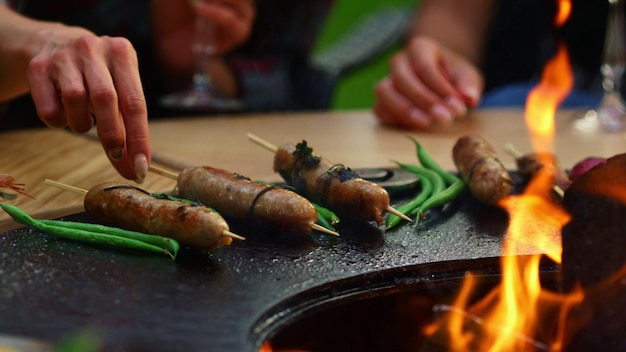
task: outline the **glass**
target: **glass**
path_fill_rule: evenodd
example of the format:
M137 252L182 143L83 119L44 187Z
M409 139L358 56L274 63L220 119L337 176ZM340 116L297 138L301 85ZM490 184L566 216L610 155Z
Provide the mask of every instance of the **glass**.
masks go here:
M161 105L168 108L183 110L203 111L207 112L212 111L237 111L243 108L241 101L225 97L220 94L213 83L212 78L208 73L208 69L215 58L216 52L214 33L214 29L212 23L202 16L197 16L195 27L194 40L192 49L195 59L195 63L194 72L191 85L187 90L164 96L160 101ZM195 7L204 0L189 0L190 4Z
M615 132L624 130L626 126L626 106L620 92L621 86L621 82L625 67L625 56L623 0L608 0L609 6L605 43L604 42L603 61L600 70L603 78L602 82L603 96L599 106L594 109L588 111L580 118L575 121L575 126L579 129L587 131L598 130L608 132Z

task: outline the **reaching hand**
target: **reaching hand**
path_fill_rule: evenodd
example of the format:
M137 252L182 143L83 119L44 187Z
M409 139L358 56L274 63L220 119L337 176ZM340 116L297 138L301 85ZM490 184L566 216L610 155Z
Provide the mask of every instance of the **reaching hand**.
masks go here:
M207 19L212 25L215 31L214 36L217 52L221 53L225 53L243 43L249 37L255 15L254 0L222 0L218 1L212 0L197 0L197 15Z
M468 108L475 107L480 98L484 83L481 74L473 64L461 56L454 53L441 46L437 42L425 37L414 37L408 43L404 49L395 55L391 62L390 75L376 85L376 103L373 111L383 124L402 128L415 129L425 129L434 124L443 124L450 123L455 119L466 115Z
M145 176L150 158L150 147L146 103L139 75L137 57L135 50L129 41L123 38L107 37L99 37L81 28L59 25L45 33L46 43L33 56L28 65L27 76L31 92L38 114L43 122L50 127L60 128L68 126L75 132L82 133L91 129L95 121L99 138L112 164L123 177L141 182Z

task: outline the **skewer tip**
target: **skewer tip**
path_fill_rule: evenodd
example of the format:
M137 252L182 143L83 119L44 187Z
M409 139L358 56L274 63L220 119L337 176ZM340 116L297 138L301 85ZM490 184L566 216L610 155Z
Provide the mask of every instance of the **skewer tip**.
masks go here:
M564 191L559 185L555 185L554 184L553 189L561 199L562 198L564 197Z
M390 206L387 209L388 212L406 221L412 221L412 219L406 215L400 212L394 208Z
M265 148L270 151L276 152L278 149L278 147L267 141L251 133L247 133L247 137L254 142Z
M522 154L519 150L518 151L512 143L506 143L504 146L505 151L515 158L519 158L523 155Z
M73 192L79 194L87 194L88 190L73 186L63 183L49 179L44 179L44 184L53 186L64 190Z
M328 234L339 237L340 236L339 233L336 232L328 229L322 226L317 224L313 224L312 227L313 230L315 230Z
M239 235L229 231L225 230L222 234L223 235L234 239L241 240L245 240L245 237Z

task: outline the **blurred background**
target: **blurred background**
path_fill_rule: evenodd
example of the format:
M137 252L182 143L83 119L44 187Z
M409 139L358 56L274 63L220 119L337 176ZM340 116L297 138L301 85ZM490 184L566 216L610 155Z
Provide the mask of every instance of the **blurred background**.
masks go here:
M321 30L314 49L314 56L323 54L342 40L347 40L352 35L367 55L362 62L355 58L356 66L346 68L338 78L329 100L329 108L334 109L370 109L374 103L374 85L388 74L389 60L394 52L401 48L405 37L405 30L414 10L419 5L419 0L359 0L358 5L352 0L340 0L335 2L334 6ZM381 36L373 43L366 37L362 37L363 33L377 33ZM366 47L369 43L373 47ZM346 55L351 54L347 50Z

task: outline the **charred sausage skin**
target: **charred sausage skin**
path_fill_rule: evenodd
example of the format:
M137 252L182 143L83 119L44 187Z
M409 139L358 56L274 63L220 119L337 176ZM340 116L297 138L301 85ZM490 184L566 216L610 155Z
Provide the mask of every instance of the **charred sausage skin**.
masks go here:
M208 208L177 201L157 199L142 189L126 184L110 182L92 187L85 196L84 205L86 212L90 215L98 219L126 229L172 238L183 244L205 251L209 251L231 243L233 239L223 234L230 229L225 220L217 213Z
M250 224L257 224L282 233L297 233L308 234L317 220L317 212L314 206L308 200L294 192L266 184L254 182L246 177L224 170L205 166L189 167L180 173L177 180L178 190L181 197L199 202L215 209L227 218Z
M527 180L531 179L545 168L551 174L554 184L563 190L567 189L571 183L569 176L559 165L559 162L554 154L547 152L537 152L525 155L516 158L516 162L520 175Z
M310 154L311 150L304 141L298 145L288 144L280 146L276 152L273 167L275 172L278 172L285 181L294 187L296 191L312 201L329 208L342 217L368 221L374 221L379 225L383 225L383 217L390 205L389 193L379 185L361 178L353 171L340 164L333 164L328 160Z
M494 148L483 138L476 135L467 135L458 139L453 148L453 160L460 174L468 186L469 190L476 199L486 203L495 205L503 198L511 194L513 187L513 182L509 173L497 157Z

